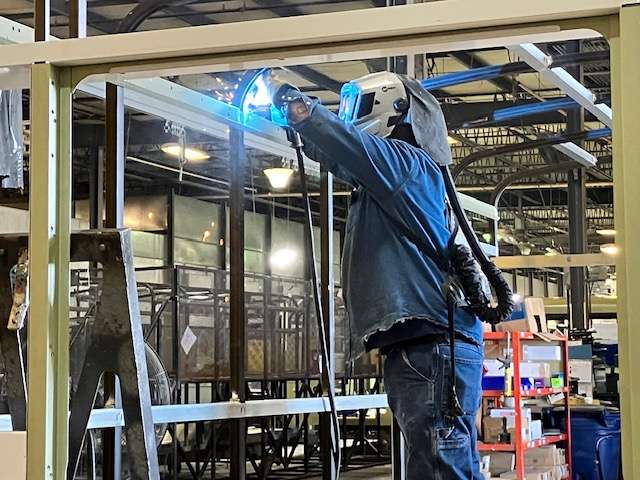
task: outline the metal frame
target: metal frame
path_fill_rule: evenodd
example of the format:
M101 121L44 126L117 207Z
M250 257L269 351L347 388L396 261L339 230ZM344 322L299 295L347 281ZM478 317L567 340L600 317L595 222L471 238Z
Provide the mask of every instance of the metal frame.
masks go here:
M634 294L632 286L640 283L640 254L628 247L639 243L640 209L633 208L634 196L640 188L640 165L634 161L640 145L634 126L640 109L640 97L633 94L640 81L640 66L636 61L640 40L640 8L637 3L618 0L540 0L524 12L518 3L487 0L461 6L461 1L449 0L441 2L192 28L26 45L0 47L0 57L6 66L32 66L32 109L38 113L32 126L32 192L38 191L31 204L32 286L31 299L33 323L30 333L31 357L28 450L29 479L49 478L55 469L55 478L63 478L66 440L66 383L68 366L64 361L68 345L60 339L64 334L68 263L68 218L69 178L58 173L70 167L70 149L56 147L55 138L68 144L70 116L68 109L58 109L58 98L67 106L71 91L69 82L56 83L55 79L73 77L73 87L92 74L158 75L164 72L182 73L344 60L352 58L444 50L466 49L585 37L591 28L603 34L611 41L615 123L614 137L616 226L622 251L617 262L620 293L621 383L624 471L626 478L640 477L640 440L640 414L633 410L633 399L640 387L640 371L631 368L640 355L631 345L640 335L640 329L629 321L630 315L640 309L640 296Z

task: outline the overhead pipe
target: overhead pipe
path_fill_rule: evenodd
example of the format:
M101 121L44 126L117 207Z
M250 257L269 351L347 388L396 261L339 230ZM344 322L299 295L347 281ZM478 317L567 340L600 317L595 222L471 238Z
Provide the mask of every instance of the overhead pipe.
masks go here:
M494 65L476 68L463 71L440 75L426 79L422 83L423 87L428 90L444 88L458 85L475 81L490 80L503 76L527 73L534 73L536 70L527 63L522 61L498 65ZM552 58L551 67L559 67L578 64L609 61L609 51L597 51L595 52L584 52L556 56Z
M573 134L566 134L556 135L540 139L508 145L492 149L475 152L469 155L456 165L453 171L453 176L455 180L460 174L464 170L477 161L482 159L528 150L570 142L577 140L592 140L611 136L611 129L606 128L584 131Z
M141 2L132 9L128 13L121 22L117 30L117 33L129 33L137 30L143 22L156 12L168 7L174 7L187 5L195 2L197 0L147 0Z
M490 125L498 122L502 122L506 121L538 114L560 110L574 109L581 106L575 100L570 97L564 97L547 101L528 103L528 104L498 109L486 116L475 120L464 122L461 128L467 128Z

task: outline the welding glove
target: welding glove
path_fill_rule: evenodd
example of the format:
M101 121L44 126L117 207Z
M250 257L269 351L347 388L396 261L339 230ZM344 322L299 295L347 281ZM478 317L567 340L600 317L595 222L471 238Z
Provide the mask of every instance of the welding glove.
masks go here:
M286 125L294 125L306 119L310 114L314 100L306 96L296 87L279 79L271 70L265 76L265 82L274 107L280 114Z

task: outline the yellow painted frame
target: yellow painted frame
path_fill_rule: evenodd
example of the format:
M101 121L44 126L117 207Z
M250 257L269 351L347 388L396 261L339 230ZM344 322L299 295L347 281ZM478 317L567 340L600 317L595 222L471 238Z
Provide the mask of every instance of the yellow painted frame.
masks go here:
M31 321L29 340L28 479L64 479L67 450L68 348L68 292L70 192L69 176L71 160L70 133L70 101L72 90L90 75L122 74L132 71L190 71L210 65L211 69L241 69L256 65L285 65L304 58L310 62L327 61L327 53L338 55L347 51L362 52L378 48L386 55L389 39L359 38L355 35L328 45L300 42L294 47L283 45L264 51L240 50L213 54L186 51L179 55L136 62L97 64L79 61L72 64L33 64L32 69L32 106L31 219L30 245L31 251ZM443 28L432 33L412 31L395 33L396 48L415 48L436 37L459 46L471 38L488 38L495 32L553 27L557 32L588 28L599 32L610 41L614 116L614 179L616 228L621 249L617 262L619 288L620 374L623 432L623 467L626 479L640 478L640 411L635 411L633 398L640 398L640 369L632 369L633 364L640 364L640 349L632 347L636 342L640 343L640 323L632 321L635 313L640 311L640 295L634 293L633 285L640 285L640 250L632 247L640 243L640 209L635 207L635 197L640 190L640 136L635 131L640 112L640 97L633 92L640 83L640 65L637 60L640 49L640 4L633 2L615 13L584 18L556 13L549 22L538 18L527 24L510 25L504 21L494 24L487 20L481 28L452 23L449 31ZM439 8L456 0L449 0L418 8ZM480 10L485 2L467 2ZM196 30L184 29L184 35L188 35Z

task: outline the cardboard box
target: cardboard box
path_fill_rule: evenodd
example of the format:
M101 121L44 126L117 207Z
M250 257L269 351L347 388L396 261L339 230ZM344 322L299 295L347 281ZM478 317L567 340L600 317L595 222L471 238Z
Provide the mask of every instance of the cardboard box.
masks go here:
M520 309L517 305L511 320L496 324L496 330L500 332L537 332L546 333L548 332L544 307L544 303L541 298L533 297L528 297L524 299Z
M515 469L515 454L508 452L492 452L490 455L490 459L489 470L492 476L497 477L503 473L511 471Z
M525 480L553 480L551 470L525 470ZM499 478L509 480L515 480L518 478L515 471L502 473Z
M26 432L0 432L0 464L3 466L0 469L0 480L26 480L26 467L27 463L26 454Z
M483 370L484 376L491 377L504 377L505 373L505 369L504 364L500 361L496 359L485 359L483 362Z
M506 421L504 417L495 417L485 416L482 423L483 427L483 439L485 443L499 443L500 439L499 438L500 434L506 431Z
M549 446L545 446L533 449L526 450L524 459L525 461L525 467L531 468L535 468L559 466L564 466L566 463L564 449L557 448L554 444Z

